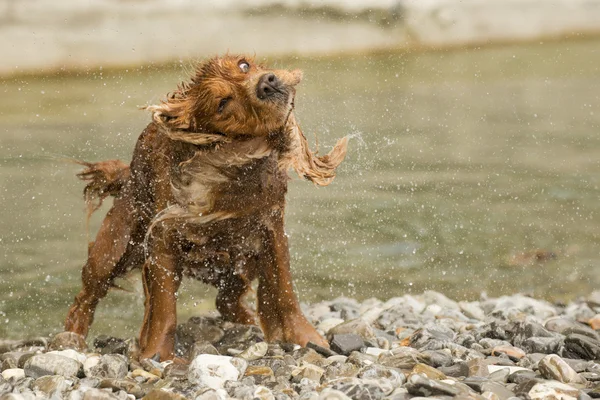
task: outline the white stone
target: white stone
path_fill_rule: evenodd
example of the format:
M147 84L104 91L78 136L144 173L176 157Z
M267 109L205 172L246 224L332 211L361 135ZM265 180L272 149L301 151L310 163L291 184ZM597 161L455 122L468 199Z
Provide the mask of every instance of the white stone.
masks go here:
M372 355L376 357L377 357L384 353L389 353L389 350L373 347L367 347L364 351L365 354Z
M326 334L327 334L330 329L344 322L344 320L340 318L326 318L321 322L317 325L317 329L321 331Z
M24 370L20 368L11 368L2 371L2 377L6 380L12 379L17 380L22 378L26 375L25 374Z
M343 355L334 355L327 358L327 365L329 365L333 363L334 362L338 362L341 364L345 363L348 357Z
M264 386L257 386L254 392L253 399L266 400L275 400L275 396L273 394L271 390Z
M508 373L511 374L517 371L525 370L528 371L533 371L530 369L521 367L513 366L506 366L492 365L488 365L488 372L491 374L495 372L501 370L506 369L510 372Z
M92 372L94 367L95 367L99 364L101 357L100 355L96 354L95 354L86 358L86 359L83 363L83 368L85 376L89 377L92 376Z
M213 389L222 389L225 381L237 381L244 373L248 365L246 361L242 359L225 356L206 354L201 354L194 359L190 364L188 372L188 379L191 383L204 385Z
M195 400L226 400L230 398L228 395L227 391L223 389L209 389L211 390L207 390L196 397Z
M247 361L252 361L260 359L265 356L268 350L268 344L265 342L259 342L252 345L237 356Z
M334 389L326 388L321 392L319 396L319 400L350 400L350 399L347 395L340 391Z
M292 372L292 376L298 381L302 379L308 379L315 382L319 383L321 378L324 374L325 370L315 365L307 363L299 367L296 367Z
M374 323L384 310L384 308L380 307L372 307L367 310L363 313L361 314L361 318L367 322L367 323L372 324Z
M425 303L410 295L404 295L406 296L392 298L387 301L384 305L385 309L401 307L405 308L411 311L416 314L420 314L424 310L426 305Z
M563 383L556 381L545 381L540 383L539 383L532 387L528 394L531 400L546 400L550 399L557 400L576 400L579 394L579 390Z
M472 302L460 301L458 304L463 314L469 318L475 319L480 321L485 319L485 314L479 305L479 302Z
M76 350L71 349L67 349L65 350L60 350L50 351L46 353L49 354L55 354L63 356L72 359L81 363L85 362L87 358L86 355L76 351Z
M568 365L562 358L555 354L549 354L539 361L538 369L544 378L557 380L564 383L576 383L582 384L586 381L582 379L573 368Z

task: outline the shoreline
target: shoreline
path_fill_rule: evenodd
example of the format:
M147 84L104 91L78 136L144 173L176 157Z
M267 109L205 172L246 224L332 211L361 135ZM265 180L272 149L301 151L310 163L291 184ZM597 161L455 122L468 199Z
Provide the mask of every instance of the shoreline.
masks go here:
M331 350L311 345L307 348L286 344L266 344L258 327L232 324L213 317L193 317L178 326L178 354L192 361L190 365L136 359L137 339L99 337L89 341L88 349L76 334L62 333L49 340L42 338L19 341L0 341L2 376L0 380L0 396L11 394L11 399L32 399L36 396L76 399L85 398L120 399L130 398L163 399L195 398L200 399L391 399L398 400L415 398L506 399L516 398L543 399L553 398L570 399L600 398L600 290L567 304L555 304L518 294L469 302L456 302L437 292L429 291L419 295L406 295L383 302L372 298L361 303L346 297L304 306L306 315L328 339Z
M292 55L313 56L351 52L397 50L417 51L424 48L444 48L542 40L572 36L596 36L600 34L600 0L560 0L549 6L541 0L514 1L506 0L456 2L448 0L389 0L367 1L358 0L326 1L231 0L220 3L194 3L182 0L171 0L167 3L150 0L131 2L102 1L84 4L73 0L66 0L59 5L38 0L23 1L0 0L0 9L5 13L0 18L0 34L10 39L0 45L4 57L0 61L0 76L5 77L35 72L68 71L102 68L119 68L156 63L163 64L205 57L226 51L258 54L267 57Z

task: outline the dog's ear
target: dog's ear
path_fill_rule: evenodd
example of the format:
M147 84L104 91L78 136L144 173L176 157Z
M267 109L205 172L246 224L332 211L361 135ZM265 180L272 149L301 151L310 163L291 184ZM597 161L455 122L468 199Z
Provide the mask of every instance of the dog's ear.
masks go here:
M148 106L144 108L151 112L153 120L158 124L172 130L186 130L190 129L193 122L193 101L190 95L190 85L185 83L181 83L175 92L169 94L166 100L161 101L161 104Z
M228 142L230 139L222 135L199 132L196 131L194 94L189 92L193 91L190 85L183 83L179 85L177 90L169 95L166 100L161 101L161 104L157 105L148 106L144 108L152 113L152 117L154 121L170 139L198 145L205 145Z
M325 186L330 184L334 180L336 169L344 159L347 152L348 137L341 138L329 153L323 156L319 156L309 148L308 142L306 138L303 134L292 113L289 118L287 128L291 138L290 149L289 156L283 160L294 169L299 176L309 180L320 186Z

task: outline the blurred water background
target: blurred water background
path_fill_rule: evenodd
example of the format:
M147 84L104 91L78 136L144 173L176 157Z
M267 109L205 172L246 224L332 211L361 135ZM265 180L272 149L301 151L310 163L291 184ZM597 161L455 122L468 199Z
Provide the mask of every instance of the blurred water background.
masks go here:
M319 189L296 178L290 184L287 219L295 281L301 300L310 302L344 295L361 299L372 297L386 298L432 289L459 300L522 292L555 301L566 301L600 287L600 135L600 39L590 37L566 40L531 40L525 43L422 50L416 47L307 54L257 56L272 66L304 69L305 76L296 101L298 120L311 141L324 150L340 136L351 135L350 152L332 186ZM51 75L55 65L21 74L9 70L0 81L0 324L0 337L30 336L60 331L67 309L80 286L80 273L87 251L82 184L74 176L79 168L65 159L98 160L113 158L129 160L135 140L150 119L138 106L156 103L193 71L193 58L167 63L143 63L122 68L95 65ZM120 283L127 291L113 290L99 308L91 336L104 333L123 337L136 334L142 317L143 297L137 273ZM178 304L181 319L213 310L214 289L186 280ZM91 221L92 239L106 209L106 205Z

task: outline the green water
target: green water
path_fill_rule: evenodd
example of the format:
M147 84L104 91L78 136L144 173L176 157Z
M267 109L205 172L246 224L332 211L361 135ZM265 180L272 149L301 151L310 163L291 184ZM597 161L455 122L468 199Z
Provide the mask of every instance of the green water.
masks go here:
M600 41L591 40L427 53L390 53L322 58L286 58L275 65L302 68L306 74L297 98L297 117L312 142L316 132L323 150L342 135L351 134L350 152L333 185L320 189L297 179L291 182L287 220L296 286L303 302L340 296L387 298L432 289L457 299L476 299L483 291L492 296L522 291L553 300L568 300L600 287ZM129 159L134 142L150 117L136 107L156 103L190 71L189 65L170 68L140 68L116 71L101 70L61 77L14 78L0 81L0 337L32 336L60 331L66 311L80 284L80 269L87 257L82 185L73 175L80 169L62 158L93 160L114 158ZM124 337L137 334L144 300L136 274L122 283L129 291L113 291L101 305L91 335L106 333ZM190 280L183 287L179 301L181 319L213 309L213 290ZM556 259L545 262L513 262L515 255L538 249L555 252ZM97 229L101 214L92 220L92 233Z

